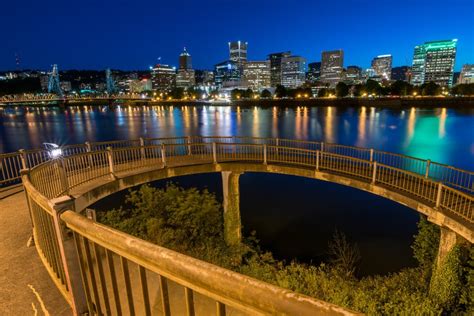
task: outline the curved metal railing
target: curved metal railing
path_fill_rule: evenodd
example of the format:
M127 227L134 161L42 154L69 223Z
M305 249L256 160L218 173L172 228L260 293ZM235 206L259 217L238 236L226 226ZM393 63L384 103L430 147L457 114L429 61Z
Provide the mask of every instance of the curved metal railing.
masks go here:
M110 311L112 302L119 315L125 304L132 312L139 301L146 315L150 302L147 275L152 274L160 285L162 311L169 314L170 304L166 280L172 280L184 289L186 306L193 306L193 291L216 301L218 310L225 310L225 305L253 313L272 313L293 311L298 301L312 302L302 309L309 313L324 305L330 315L340 311L335 307L307 297L289 294L280 288L262 286L263 282L228 272L217 271L236 282L245 283L237 291L231 287L231 283L222 281L226 286L214 287L197 275L206 271L216 271L217 267L205 263L203 268L192 275L192 264L186 266L185 259L173 269L172 264L155 262L157 253L173 257L173 253L161 247L143 244L154 252L128 251L127 247L145 243L128 235L126 243L120 243L124 236L120 233L98 224L94 224L71 212L61 213L72 208L56 208L77 188L94 180L114 178L129 172L143 172L169 166L210 163L243 162L285 165L335 174L394 190L444 212L450 212L472 224L474 220L473 204L473 173L411 157L363 148L332 144L283 139L240 137L198 137L159 138L89 143L64 147L64 156L60 159L51 160L45 151L25 151L4 156L11 167L33 168L21 175L26 190L33 222L36 246L43 262L64 296L75 306L74 284L71 280L70 261L66 256L64 237L60 223L64 223L73 233L89 311L99 313L104 310ZM265 305L254 299L264 288L275 293L274 299ZM138 279L138 290L131 285L133 278ZM137 265L137 273L130 272L129 265ZM9 172L10 181L15 182L15 172ZM116 277L117 269L122 271L120 278Z
M320 142L306 141L276 138L241 137L231 136L226 137L204 136L189 137L149 138L143 138L132 140L97 142L88 142L84 144L68 145L62 147L63 155L67 157L81 153L104 150L108 147L114 149L128 147L160 145L162 144L173 145L192 143L230 143L241 144L245 143L313 150L319 150L323 152L337 154L348 157L371 161L391 167L412 172L430 179L441 182L445 185L470 194L474 194L474 172L460 169L451 166L409 156L365 148ZM20 170L31 168L50 160L48 151L39 149L35 150L22 150L18 152L0 154L0 188L20 183Z

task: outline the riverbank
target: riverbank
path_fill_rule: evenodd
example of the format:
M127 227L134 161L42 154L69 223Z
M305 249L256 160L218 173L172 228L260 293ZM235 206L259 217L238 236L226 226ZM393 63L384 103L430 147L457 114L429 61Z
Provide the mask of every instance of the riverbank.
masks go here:
M400 98L386 97L384 98L326 98L304 99L277 99L243 100L233 101L232 104L242 106L250 106L271 107L276 106L295 107L299 106L318 107L330 106L345 107L375 107L398 108L420 107L427 108L436 108L440 107L453 108L474 108L474 97L412 97Z
M59 101L48 103L36 103L0 104L0 108L15 107L49 107L58 106L64 108L70 106L107 106L112 108L119 105L126 106L208 106L213 105L218 106L263 107L261 108L278 107L296 107L300 106L313 107L325 107L329 106L344 107L380 107L397 109L414 107L419 108L448 108L459 109L474 108L474 97L392 97L370 98L349 98L342 98L280 99L248 99L234 100L230 102L222 101L182 100L165 100L159 101L141 100L137 100L121 102L109 102L102 100L96 100L92 99L88 100L59 102Z

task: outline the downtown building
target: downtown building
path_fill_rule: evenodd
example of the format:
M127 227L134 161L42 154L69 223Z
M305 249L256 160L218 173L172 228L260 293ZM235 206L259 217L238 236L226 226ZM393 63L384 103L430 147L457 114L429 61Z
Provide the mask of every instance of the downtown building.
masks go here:
M270 61L248 61L243 64L243 85L255 91L260 91L271 86L271 80Z
M308 70L306 74L306 81L311 84L315 84L320 80L321 72L321 62L313 62L308 64Z
M425 44L416 46L414 50L414 54L412 68L412 79L411 84L420 85L424 83L432 82L444 86L452 86L457 44L457 39L446 40L426 42Z
M375 72L377 76L381 78L382 81L390 81L391 79L392 63L392 55L388 54L386 55L380 55L376 57L372 60L371 67Z
M271 87L275 87L282 84L282 71L281 66L283 57L284 58L286 58L291 56L291 51L285 51L287 52L282 52L269 54L267 59L270 61L271 83Z
M185 47L183 51L179 57L179 66L176 77L176 87L184 88L187 89L195 85L195 72L192 68L192 59L191 55L187 51Z
M359 66L351 65L353 66L348 66L344 74L344 82L348 84L358 84L362 83L362 70Z
M152 86L153 90L164 91L169 91L174 88L176 79L176 68L165 64L158 64L151 68Z
M401 81L410 82L411 74L411 67L407 66L401 66L397 67L393 67L391 73L391 79L395 81Z
M241 88L241 69L242 69L241 65L234 61L228 60L215 65L214 70L214 81L216 88L220 89L225 88L231 89L236 88Z
M457 84L473 84L474 82L474 64L467 64L463 65Z
M332 51L323 51L321 61L321 81L324 83L329 84L330 87L335 87L340 80L341 82L343 75L343 63L344 55L343 50L336 50Z
M247 61L247 54L248 42L235 41L234 42L230 42L228 43L229 47L229 60L232 61L241 66Z
M290 56L288 57L283 57L281 60L281 85L287 88L297 88L301 86L305 83L306 75L306 58L299 56Z

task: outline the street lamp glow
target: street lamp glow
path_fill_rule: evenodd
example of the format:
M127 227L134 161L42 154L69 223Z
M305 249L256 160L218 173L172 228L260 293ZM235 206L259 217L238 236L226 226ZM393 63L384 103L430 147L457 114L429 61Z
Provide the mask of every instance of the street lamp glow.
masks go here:
M62 150L59 146L59 145L52 143L43 143L44 148L48 151L48 154L49 158L54 159L60 158L62 155Z

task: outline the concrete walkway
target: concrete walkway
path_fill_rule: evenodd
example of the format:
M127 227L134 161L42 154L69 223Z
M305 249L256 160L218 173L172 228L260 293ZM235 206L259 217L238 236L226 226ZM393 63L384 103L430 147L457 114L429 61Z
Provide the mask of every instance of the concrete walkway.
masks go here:
M34 245L27 247L27 242L31 235L31 224L24 192L20 192L0 200L0 315L4 316L11 315L72 315L71 309L54 284L39 258Z

